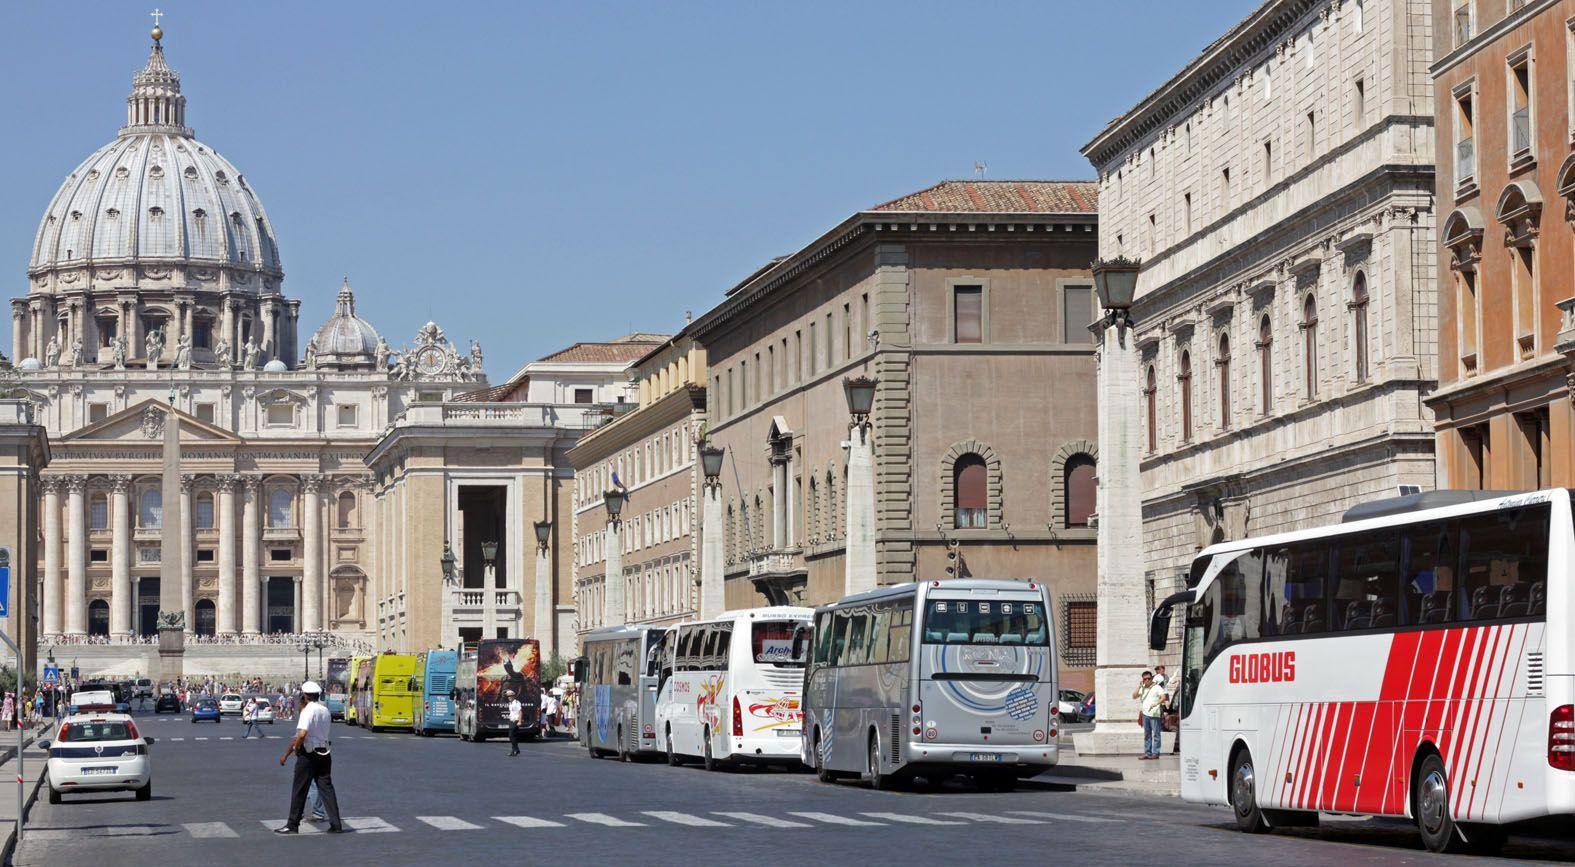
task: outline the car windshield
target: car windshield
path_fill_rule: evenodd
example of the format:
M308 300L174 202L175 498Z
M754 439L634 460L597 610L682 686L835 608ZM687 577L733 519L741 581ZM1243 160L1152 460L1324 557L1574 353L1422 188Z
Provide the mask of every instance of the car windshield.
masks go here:
M79 706L100 704L109 705L114 703L114 697L108 692L96 691L76 693L73 697L73 702Z
M90 721L86 722L73 722L63 726L58 740L62 742L80 743L127 740L133 737L126 722L117 721Z
M932 600L927 603L923 641L929 644L1048 645L1048 629L1043 606L1040 602L989 599Z
M271 707L271 702L266 699L259 698L255 700L255 707L259 709L263 709Z

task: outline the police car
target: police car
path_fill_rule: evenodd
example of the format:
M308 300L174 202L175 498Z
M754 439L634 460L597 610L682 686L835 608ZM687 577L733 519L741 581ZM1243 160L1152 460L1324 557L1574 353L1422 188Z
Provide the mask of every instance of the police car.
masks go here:
M156 739L141 736L133 719L128 714L108 713L88 713L69 716L62 723L54 740L41 741L39 746L48 751L47 769L48 799L51 804L60 804L62 795L77 792L132 791L139 801L151 800L152 774L149 747Z

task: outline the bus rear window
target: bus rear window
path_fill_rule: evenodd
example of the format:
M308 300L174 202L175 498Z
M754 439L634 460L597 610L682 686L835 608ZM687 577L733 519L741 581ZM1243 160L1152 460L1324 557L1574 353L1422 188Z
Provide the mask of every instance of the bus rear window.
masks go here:
M755 622L752 626L752 649L756 663L773 663L781 665L804 666L808 642L802 642L798 656L793 656L793 637L798 621L777 621L775 622Z
M927 644L1025 645L1044 646L1048 644L1048 630L1043 603L1035 602L972 599L954 600L932 600L927 601L922 641Z

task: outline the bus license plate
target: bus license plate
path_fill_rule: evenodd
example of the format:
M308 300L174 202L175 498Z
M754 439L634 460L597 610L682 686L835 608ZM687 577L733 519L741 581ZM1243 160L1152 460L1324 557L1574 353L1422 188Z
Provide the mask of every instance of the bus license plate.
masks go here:
M81 775L112 775L118 770L118 766L111 766L109 767L86 767L81 769Z
M786 737L799 737L801 734L801 730L797 728L788 729L786 728L780 728L776 730L777 736Z
M968 756L969 761L978 762L1002 762L1004 759L1004 754L994 753L969 753Z

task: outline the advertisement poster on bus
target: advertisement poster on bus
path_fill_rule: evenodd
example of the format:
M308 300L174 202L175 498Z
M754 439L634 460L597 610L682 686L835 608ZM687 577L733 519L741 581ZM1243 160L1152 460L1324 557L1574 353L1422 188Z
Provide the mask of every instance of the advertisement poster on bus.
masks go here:
M476 702L478 725L492 729L506 729L508 724L508 689L514 691L523 708L524 727L533 728L539 724L540 698L540 658L538 642L527 639L483 639L477 645Z
M348 690L350 658L329 658L326 663L325 682L321 685L325 693L330 699L336 698L342 701Z

